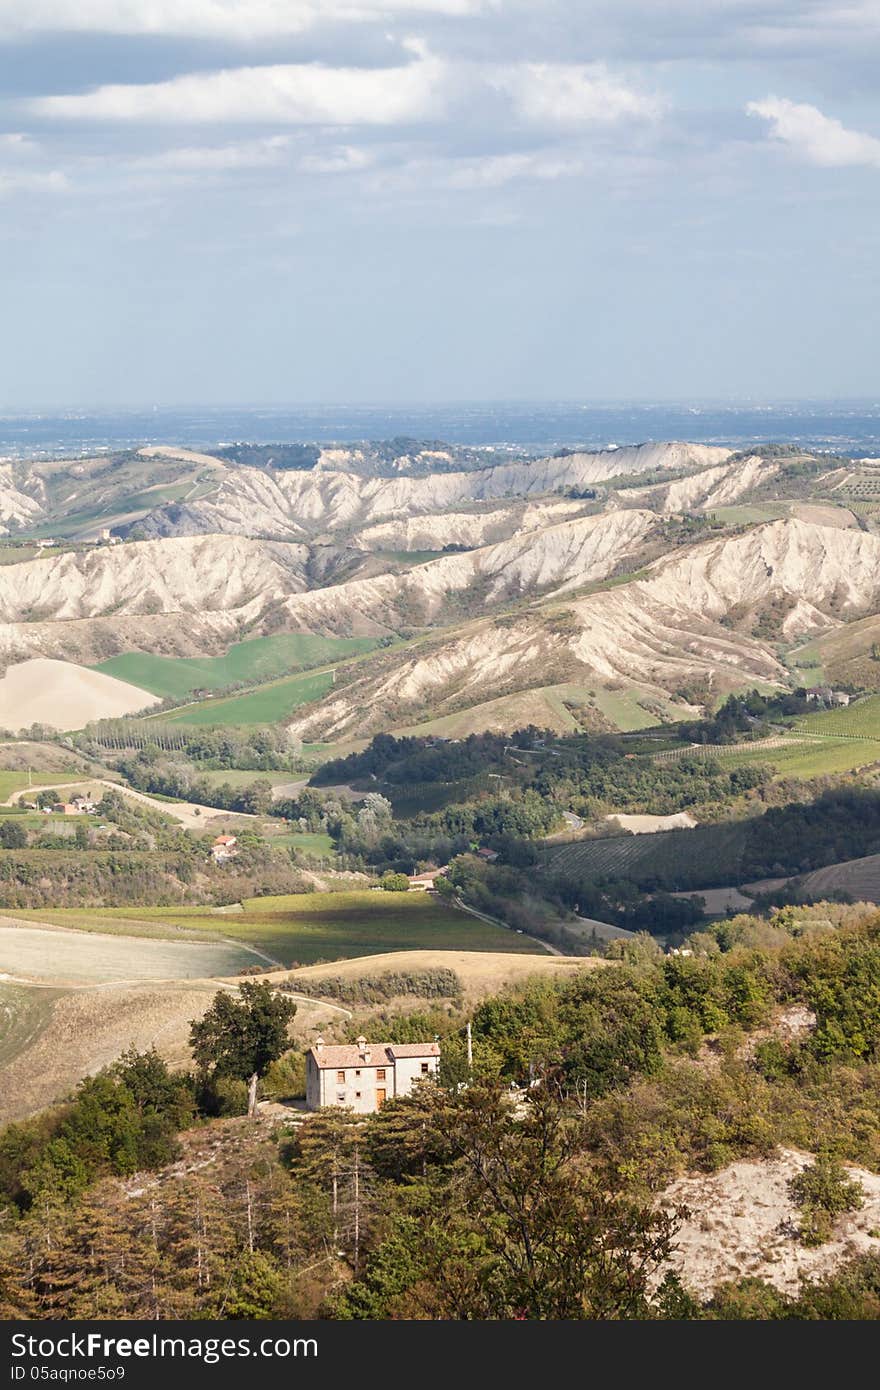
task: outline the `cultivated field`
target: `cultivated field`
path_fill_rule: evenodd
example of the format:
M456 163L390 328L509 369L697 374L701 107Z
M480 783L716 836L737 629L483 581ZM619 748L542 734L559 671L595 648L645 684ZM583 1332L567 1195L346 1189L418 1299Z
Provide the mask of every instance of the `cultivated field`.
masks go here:
M856 901L880 903L880 855L872 855L828 866L814 871L804 876L801 882L814 900L820 900L837 890L845 891Z
M748 747L726 750L721 747L718 751L719 761L725 766L739 766L760 763L772 764L776 777L800 777L806 779L861 769L880 760L880 739L829 736L794 738L790 740L768 739L774 746L770 748L760 741Z
M860 699L846 707L804 715L797 720L797 727L811 732L831 736L865 739L880 740L880 695Z
M0 775L0 801L7 801L21 793L27 793L29 785L35 789L56 786L69 786L75 773L48 773L37 771L30 773L23 771L1 770Z
M67 748L55 744L30 740L0 741L0 770L24 772L26 781L28 772L32 772L32 780L48 780L44 774L66 773L74 776L88 774L94 765L89 759Z
M30 982L62 986L137 981L186 979L234 975L243 968L254 965L258 957L236 944L182 942L61 929L57 926L31 926L13 918L0 918L0 979L12 977L16 982Z
M11 1028L0 1043L3 1085L0 1089L0 1124L22 1118L66 1097L82 1078L114 1062L129 1046L144 1050L155 1046L174 1065L188 1063L187 1039L190 1022L205 1012L218 988L213 981L129 985L114 985L65 991L0 985L0 1005L5 1015L10 1007L17 1013Z
M516 952L532 950L528 942L512 931L476 920L424 893L397 894L370 890L353 892L319 893L249 899L239 909L220 910L205 908L63 909L12 914L17 921L46 923L74 928L79 932L206 942L221 939L260 952L269 963L288 968L294 963L306 964L408 949L447 949Z
M221 689L237 682L253 684L276 679L287 673L324 665L366 652L376 645L371 638L334 638L303 634L284 634L250 640L232 645L224 656L186 659L178 659L137 652L125 653L98 664L93 669L134 684L158 696L183 699L194 690Z
M554 848L548 855L551 870L596 878L611 877L628 878L654 876L662 883L693 890L737 881L748 830L747 822L732 822L653 834L578 841Z
M80 729L90 721L132 714L158 702L157 696L101 672L67 662L38 657L9 666L0 681L0 726L15 731L37 722L62 730Z
M69 799L78 794L91 794L99 799L105 790L112 791L132 800L152 811L169 817L190 830L197 832L210 830L215 834L221 826L253 822L257 819L248 813L226 812L168 799L161 799L136 790L124 783L103 778L82 779L75 781L69 778L50 778L37 782L36 775L31 789L19 786L6 798L7 804L27 798L28 789L33 794L55 786Z
M809 778L857 770L880 760L880 719L876 736L848 734L829 726L826 733L822 720L838 713L844 714L849 711L844 710L808 716L790 734L776 735L760 740L723 745L699 745L667 749L652 755L657 762L668 762L695 759L714 760L727 767L766 764L775 769L775 777L798 777ZM808 726L807 720L820 722Z
M162 717L164 723L179 723L197 725L249 726L282 722L300 706L322 698L331 688L333 683L333 670L321 670L267 683L243 695L202 701L166 713Z

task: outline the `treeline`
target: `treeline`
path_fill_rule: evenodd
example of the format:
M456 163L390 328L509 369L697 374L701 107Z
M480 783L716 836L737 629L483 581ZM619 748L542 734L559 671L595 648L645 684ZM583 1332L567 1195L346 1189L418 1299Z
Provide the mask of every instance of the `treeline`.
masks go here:
M319 978L291 976L281 989L296 993L303 993L316 998L334 998L346 1003L365 1004L381 1003L398 997L409 996L432 999L459 999L463 993L461 983L455 971L444 967L433 967L419 970L403 971L386 971L373 975L354 978L343 976L326 976Z
M271 814L275 809L272 784L268 779L257 779L248 786L235 787L228 782L218 784L198 775L194 767L186 762L144 758L143 753L133 757L118 759L115 765L130 786L146 793L195 802L199 804L243 814L264 815Z
M108 750L121 753L134 752L138 761L148 764L159 760L165 752L173 752L192 762L213 770L287 771L295 767L296 757L287 730L282 726L274 725L239 728L202 728L198 726L173 725L166 744L161 724L153 730L147 725L122 720L105 720L91 724L75 738L76 746L87 756L103 758Z
M785 719L808 712L814 707L803 694L791 693L763 695L755 689L743 695L731 694L714 715L708 718L673 725L676 736L683 742L721 745L745 739L765 737L769 733L768 724L775 720Z
M231 903L255 895L305 892L308 887L287 853L263 845L249 853L240 853L231 865L217 866L210 862L204 846L199 857L158 851L94 851L87 854L73 850L38 850L0 851L0 894L6 909L97 907L169 906Z
M324 765L312 778L312 787L348 781L393 795L399 786L411 804L413 787L445 787L449 803L436 810L414 811L405 822L416 832L485 837L496 835L540 837L562 826L562 811L571 811L585 819L598 819L614 810L663 815L706 805L717 806L759 791L772 779L772 769L759 765L728 770L711 758L684 758L669 762L632 754L625 738L609 735L560 739L530 727L509 737L483 733L458 742L435 743L431 740L378 735L365 751ZM469 796L475 777L502 778L503 794L495 790Z
M240 465L282 471L292 470L307 471L314 467L321 455L321 447L315 444L293 443L267 444L236 443L216 448L213 452L217 458Z

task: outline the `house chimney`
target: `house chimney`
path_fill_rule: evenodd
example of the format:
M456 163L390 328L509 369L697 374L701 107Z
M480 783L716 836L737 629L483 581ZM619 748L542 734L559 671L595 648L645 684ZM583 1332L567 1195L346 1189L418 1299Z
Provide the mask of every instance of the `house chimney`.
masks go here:
M323 1048L324 1044L324 1040L322 1036L318 1035L315 1041L314 1049L317 1054L320 1054Z
M368 1061L369 1057L366 1044L366 1038L362 1035L358 1037L357 1042L358 1049L363 1059Z

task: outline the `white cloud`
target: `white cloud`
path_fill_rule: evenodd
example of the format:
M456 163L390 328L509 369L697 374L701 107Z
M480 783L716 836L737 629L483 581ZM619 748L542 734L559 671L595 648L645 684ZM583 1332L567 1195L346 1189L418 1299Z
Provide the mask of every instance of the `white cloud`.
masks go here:
M626 118L655 119L661 114L664 104L656 95L639 91L614 75L602 64L526 63L501 69L490 80L492 85L510 95L522 118L536 124L575 127L587 124L610 124Z
M366 168L374 163L374 155L369 151L351 146L337 146L323 153L317 153L304 156L299 162L298 168L304 173L327 174L357 172Z
M197 172L221 172L272 166L280 162L289 143L288 137L278 135L259 140L238 142L220 146L176 147L134 160L134 168L186 173Z
M327 22L354 22L391 19L416 14L463 16L484 9L483 0L2 0L3 29L8 35L47 32L96 32L139 35L160 34L246 41L297 34Z
M455 161L448 164L445 181L449 187L460 189L497 188L517 180L554 181L561 178L576 176L584 172L584 164L580 159L558 156L544 151L487 156L471 160Z
M292 124L383 125L418 121L443 113L445 64L419 48L413 62L392 68L335 68L320 64L292 64L234 68L200 74L189 74L152 84L102 86L89 93L38 98L28 103L31 110L41 117L80 120L143 121L183 123L238 122L266 122Z
M588 126L609 126L628 119L655 120L665 105L655 94L641 91L600 64L501 64L470 61L451 62L432 54L422 40L410 39L403 42L412 60L387 68L335 67L317 63L239 67L204 73L186 74L158 83L102 86L91 92L35 98L26 105L37 116L65 120L172 123L260 123L339 126L412 124L454 116L460 120L500 97L516 120L536 127L574 130Z
M770 133L773 138L789 146L812 163L828 167L867 166L880 167L880 138L861 132L847 129L840 121L826 116L816 107L806 104L799 104L783 98L769 97L762 101L749 103L746 108L748 114L762 118L770 123Z

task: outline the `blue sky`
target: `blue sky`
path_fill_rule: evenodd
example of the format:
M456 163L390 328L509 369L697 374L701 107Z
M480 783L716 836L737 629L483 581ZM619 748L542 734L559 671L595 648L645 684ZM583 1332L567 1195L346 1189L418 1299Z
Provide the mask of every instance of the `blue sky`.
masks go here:
M857 397L878 395L878 227L880 223L880 0L350 0L0 0L0 407L370 400Z

